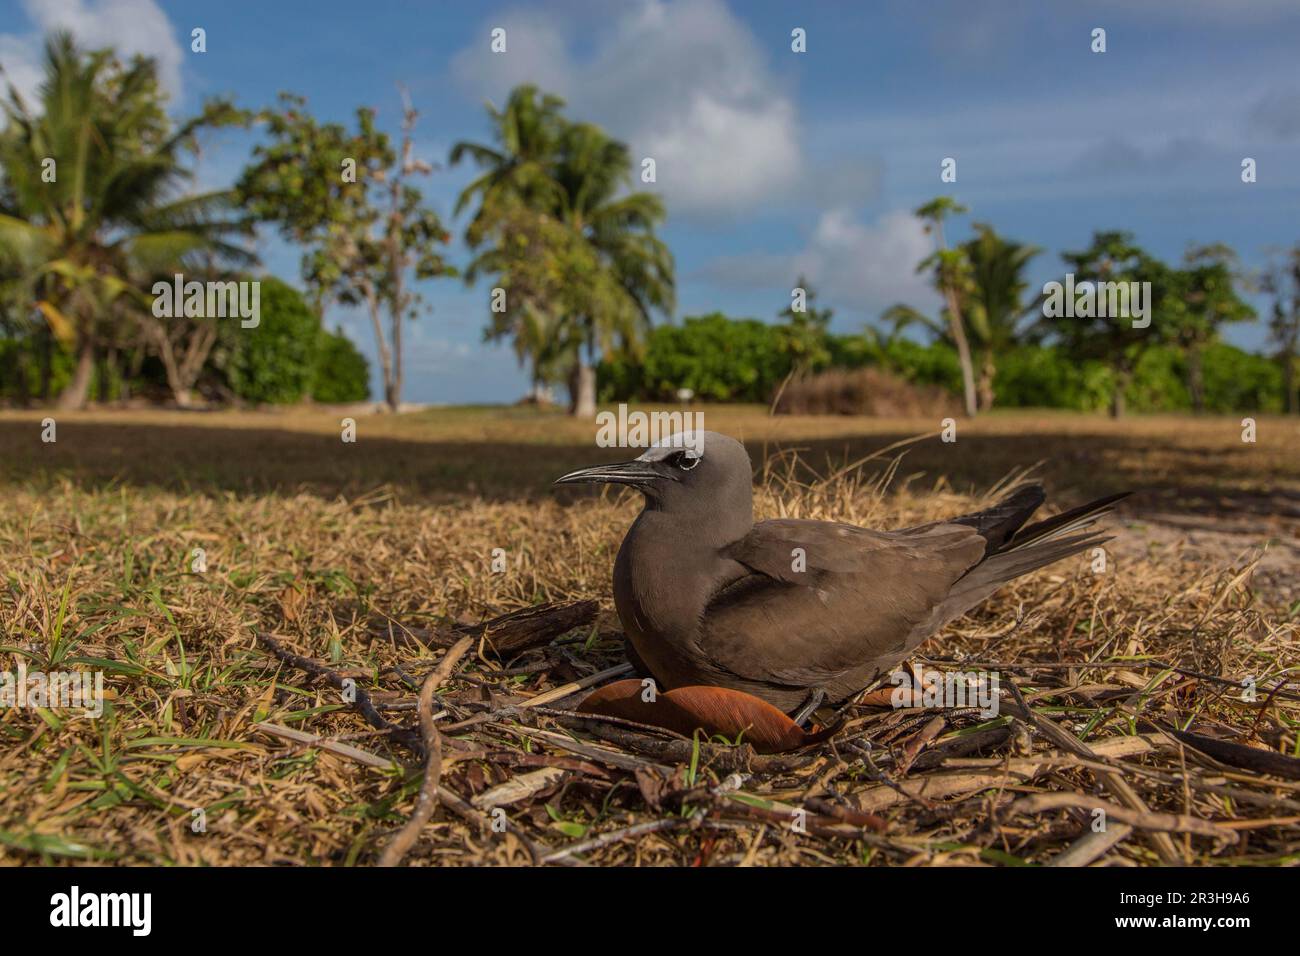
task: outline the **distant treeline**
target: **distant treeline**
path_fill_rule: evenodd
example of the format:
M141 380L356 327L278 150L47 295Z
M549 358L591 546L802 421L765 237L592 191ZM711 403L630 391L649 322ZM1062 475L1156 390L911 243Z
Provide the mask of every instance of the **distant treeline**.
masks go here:
M296 290L274 277L260 280L260 317L256 328L241 328L238 320L213 323L216 338L193 378L193 391L204 400L223 403L288 404L309 399L325 403L361 402L369 397L369 370L367 360L341 331L330 332L322 327L319 316ZM55 335L49 326L31 326L15 334L0 337L0 403L22 404L50 401L65 390L75 374L78 359L72 346ZM127 338L98 352L88 388L89 397L101 402L140 400L161 402L175 398L164 364L149 341Z
M657 327L650 333L641 362L618 359L602 363L599 372L602 401L675 401L680 387L692 390L696 398L704 401L768 403L800 359L788 346L786 327L751 319L734 319L717 313L687 318L679 325ZM1059 345L1021 344L999 353L993 386L995 407L1045 407L1090 411L1106 410L1111 406L1116 374L1108 362L1096 359L1079 361ZM956 349L942 340L924 344L899 336L884 340L873 334L824 335L825 351L809 369L880 367L912 383L942 386L957 395L962 391L962 375ZM1284 408L1282 371L1276 361L1220 342L1207 345L1200 356L1206 412L1258 411L1279 413ZM1125 390L1128 410L1143 412L1192 410L1186 353L1172 346L1154 345L1142 351Z
M632 151L596 125L567 115L563 100L524 83L499 108L488 105L489 138L455 142L447 164L471 163L478 173L456 199L470 260L459 267L446 259L452 235L419 186L436 167L415 155L417 109L403 94L400 129L381 130L372 107L357 108L352 125L319 119L296 94L254 112L215 98L189 119L171 118L154 61L81 48L61 32L48 37L43 84L30 102L11 87L0 98L0 402L48 402L72 410L92 399L271 403L359 401L368 395L367 363L344 336L322 330L320 317L329 306L355 309L369 317L384 402L399 409L404 383L403 329L424 310L424 282L458 276L484 291L485 340L509 342L539 399L554 385L568 388L572 414L592 417L597 397L672 399L684 388L707 400L768 402L787 379L805 381L825 370L876 366L890 374L855 376L878 384L898 379L955 390L967 416L1001 405L1124 410L1300 410L1300 242L1260 268L1246 268L1226 244L1193 245L1176 261L1162 261L1126 230L1095 231L1087 248L1059 252L1064 270L1039 293L1029 266L1045 250L977 221L965 241L950 243L951 220L968 212L953 196L938 196L914 211L935 246L915 267L933 289L932 309L896 302L857 335L831 334L831 314L800 276L775 325L711 315L669 325L677 303L674 255L658 233L668 211L659 193L637 190ZM230 126L259 129L260 137L231 188L192 192L199 137ZM179 307L167 290L183 275L185 284L236 286L261 281L261 322L248 327L222 309ZM260 277L251 238L269 227L301 252L299 293L278 280ZM1264 323L1264 358L1224 345L1224 331L1241 323ZM927 347L901 335L910 327L932 337ZM1268 310L1260 314L1245 294L1262 293Z

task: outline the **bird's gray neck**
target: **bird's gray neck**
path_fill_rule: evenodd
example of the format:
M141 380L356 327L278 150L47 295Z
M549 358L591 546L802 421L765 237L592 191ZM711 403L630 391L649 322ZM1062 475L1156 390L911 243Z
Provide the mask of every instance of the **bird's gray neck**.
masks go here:
M656 537L663 539L682 552L716 552L738 541L754 527L752 499L746 495L743 503L716 500L712 502L693 501L690 508L666 508L653 499L648 498L629 535L640 526Z

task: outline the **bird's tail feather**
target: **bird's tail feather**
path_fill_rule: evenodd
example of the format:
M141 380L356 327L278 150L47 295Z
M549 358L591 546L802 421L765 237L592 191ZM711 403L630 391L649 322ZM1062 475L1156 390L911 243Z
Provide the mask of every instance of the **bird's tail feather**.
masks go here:
M1045 492L1041 485L1031 484L1017 489L989 508L953 519L951 523L964 524L975 528L995 548L1000 548L1008 544L1046 498Z
M1098 499L1055 516L1021 528L997 553L1005 553L1017 550L1047 539L1058 539L1063 535L1089 528L1099 519L1111 513L1115 504L1129 496L1132 492L1123 492Z
M1124 493L1102 498L1024 528L1002 547L989 553L987 557L956 582L941 606L938 617L945 623L958 617L1015 578L1111 540L1113 536L1094 526L1096 521L1110 513L1115 503L1128 495Z

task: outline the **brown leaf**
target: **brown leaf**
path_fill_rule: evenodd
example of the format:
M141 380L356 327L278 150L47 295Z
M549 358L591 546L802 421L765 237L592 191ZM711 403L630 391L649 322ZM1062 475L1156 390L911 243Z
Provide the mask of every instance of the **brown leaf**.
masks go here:
M661 806L663 796L667 789L667 782L663 775L658 771L648 767L638 767L635 771L635 781L642 796L648 806L653 810L658 811Z
M588 695L578 707L578 712L621 718L668 729L687 736L700 729L710 736L719 735L731 740L742 739L760 753L774 753L797 749L825 740L838 730L838 726L805 731L774 706L750 694L726 688L699 685L678 688L657 694L653 702L642 699L643 688L640 679L626 679L605 686Z
M305 595L292 584L282 589L279 595L282 617L287 622L293 623L297 621L306 602Z

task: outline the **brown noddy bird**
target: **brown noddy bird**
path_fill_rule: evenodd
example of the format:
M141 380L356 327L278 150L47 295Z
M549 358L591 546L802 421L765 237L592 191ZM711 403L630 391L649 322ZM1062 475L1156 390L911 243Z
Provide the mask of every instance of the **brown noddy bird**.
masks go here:
M621 544L612 580L617 611L635 654L662 688L710 684L749 692L788 712L804 704L799 720L826 699L835 704L852 696L888 672L921 643L1014 578L1109 540L1092 525L1126 494L1102 498L1043 521L1025 525L1046 496L1037 484L1020 488L986 510L899 530L879 531L831 521L788 519L753 521L752 464L742 444L720 433L703 432L703 438L674 435L633 461L596 466L564 475L555 484L594 482L630 485L643 493L646 504Z

